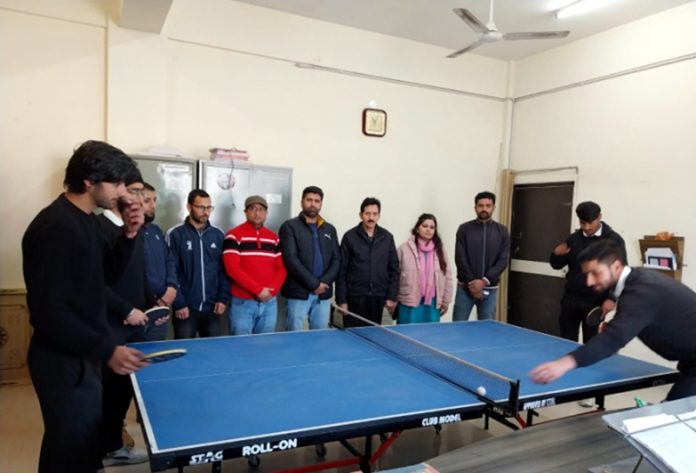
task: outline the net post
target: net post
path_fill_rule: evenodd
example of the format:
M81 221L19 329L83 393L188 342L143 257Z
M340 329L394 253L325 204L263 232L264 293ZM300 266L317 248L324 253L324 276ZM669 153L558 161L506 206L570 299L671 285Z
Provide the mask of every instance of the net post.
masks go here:
M511 417L515 417L518 415L520 382L519 379L514 382L510 382L510 389L509 398L508 402L510 406Z

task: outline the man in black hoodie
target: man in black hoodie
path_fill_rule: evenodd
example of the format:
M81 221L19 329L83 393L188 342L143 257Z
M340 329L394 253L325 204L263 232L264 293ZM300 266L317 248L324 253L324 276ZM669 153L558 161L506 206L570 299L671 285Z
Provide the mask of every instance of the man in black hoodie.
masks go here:
M381 212L381 202L372 196L363 200L360 211L361 223L344 234L341 243L341 267L336 284L336 302L342 309L351 311L377 324L381 324L383 309L386 308L391 315L394 311L398 295L399 271L399 261L393 236L389 231L377 225ZM344 320L344 326L358 326L364 324L347 316Z
M577 342L581 324L583 329L583 340L586 344L597 332L597 327L590 327L585 322L585 317L591 309L601 305L605 313L611 310L615 304L608 292L595 292L586 285L586 279L577 257L590 243L601 240L608 240L613 242L621 249L622 263L627 266L626 250L623 238L602 220L601 209L599 205L590 201L579 203L576 209L576 214L579 220L580 228L571 234L566 240L555 248L550 257L550 264L555 269L561 269L568 265L567 279L564 296L561 302L561 309L559 320L561 337Z

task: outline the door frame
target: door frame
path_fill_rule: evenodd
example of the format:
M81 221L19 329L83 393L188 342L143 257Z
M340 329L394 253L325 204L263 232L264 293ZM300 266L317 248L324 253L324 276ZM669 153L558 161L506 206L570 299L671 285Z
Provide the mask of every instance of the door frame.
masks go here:
M578 198L580 179L578 166L569 166L567 167L545 168L524 170L502 169L501 174L501 185L499 203L499 222L511 230L514 186L519 185L538 184L542 185L557 182L573 182L573 189L572 204L574 209ZM512 269L512 257L507 269L501 277L497 303L497 319L502 322L508 322L508 305L509 273ZM571 211L571 218L569 222L569 235L573 228L575 219ZM563 275L562 271L557 272L549 268L549 271L554 271L553 275ZM545 270L538 274L550 274Z

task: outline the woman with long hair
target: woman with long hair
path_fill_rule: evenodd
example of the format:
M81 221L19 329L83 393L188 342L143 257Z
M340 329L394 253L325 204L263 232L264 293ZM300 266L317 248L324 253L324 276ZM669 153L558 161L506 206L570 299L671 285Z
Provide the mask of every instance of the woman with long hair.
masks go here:
M412 236L398 248L398 255L400 263L400 276L398 302L398 324L410 323L438 322L440 318L447 310L452 299L453 287L451 271L442 242L437 230L437 221L435 216L428 213L421 214L411 232Z

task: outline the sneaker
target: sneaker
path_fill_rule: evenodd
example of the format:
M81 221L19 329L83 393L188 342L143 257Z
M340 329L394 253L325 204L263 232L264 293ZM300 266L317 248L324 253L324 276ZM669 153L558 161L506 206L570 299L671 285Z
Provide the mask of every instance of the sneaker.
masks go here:
M104 466L111 466L143 463L148 461L148 456L146 451L142 449L137 449L124 445L119 449L109 453L104 457L102 462Z
M595 400L592 398L588 399L586 399L584 400L578 401L578 405L582 406L580 407L590 408L595 407Z

